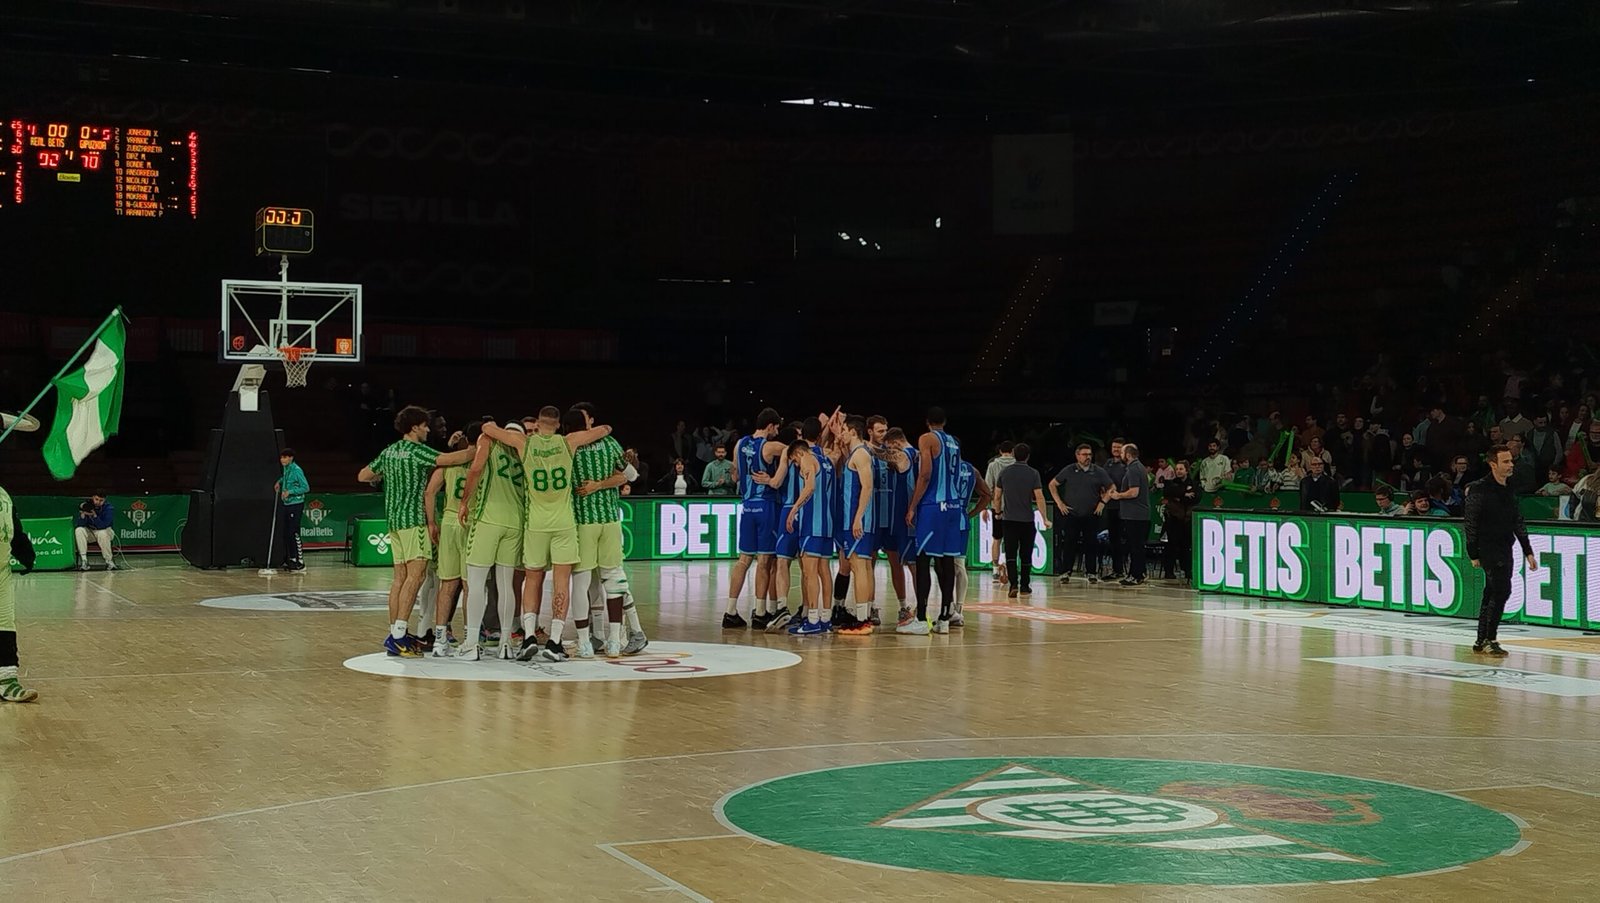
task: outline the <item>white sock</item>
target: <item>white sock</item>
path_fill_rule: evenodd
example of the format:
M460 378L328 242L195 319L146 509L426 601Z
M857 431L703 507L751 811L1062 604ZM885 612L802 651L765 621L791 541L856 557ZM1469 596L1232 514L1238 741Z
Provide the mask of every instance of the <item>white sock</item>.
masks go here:
M625 624L630 631L642 631L631 593L626 596L623 612Z
M0 681L13 680L18 679L18 666L5 666L0 668Z
M447 627L443 626L435 626L433 630L436 644L439 643L447 642Z
M533 637L537 631L538 614L530 613L524 612L520 619L525 637Z
M731 614L739 614L739 609L738 604L740 599L736 596L732 596L727 599L726 608L726 613Z
M419 596L413 607L417 610L419 621L418 636L425 636L431 632L436 618L439 583L436 573L431 569L427 574L420 591Z
M581 650L592 647L591 634L591 630L589 626L577 627L577 641L579 649Z
M469 581L465 590L466 596L466 625L463 645L474 647L478 645L483 622L488 605L488 599L485 587L488 569L468 566Z
M562 621L558 619L552 619L549 634L549 641L553 643L560 644L564 625Z
M865 621L870 617L872 604L859 602L855 604L855 615L858 620Z
M619 623L610 623L607 628L607 637L608 645L613 644L621 645L623 639L622 632L623 625Z
M391 627L391 636L396 640L402 639L406 636L408 629L408 621L404 620L397 620Z
M512 631L516 623L517 598L512 588L513 567L496 565L494 569L494 575L497 589L499 622L501 626L503 643L510 643Z
M831 608L825 606L819 609L814 607L807 610L807 620L812 623L817 623L825 618L831 620Z

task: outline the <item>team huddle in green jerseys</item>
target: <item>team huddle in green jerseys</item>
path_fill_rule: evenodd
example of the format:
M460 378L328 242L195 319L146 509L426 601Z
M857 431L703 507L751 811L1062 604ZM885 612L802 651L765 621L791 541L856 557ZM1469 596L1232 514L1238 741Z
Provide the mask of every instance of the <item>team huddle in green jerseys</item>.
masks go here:
M383 645L390 656L480 660L480 637L493 588L502 632L495 658L551 662L637 654L649 643L641 628L624 572L619 487L631 477L620 444L610 437L610 427L594 424L594 406L584 403L565 412L546 406L537 415L501 425L490 421L474 424L450 437L450 451L440 454L422 443L428 432L427 413L411 406L397 414L395 426L402 437L379 454L359 475L364 482L382 481L395 571L390 590L390 632ZM467 627L459 645L452 645L449 625L464 595ZM409 632L409 617L420 590L424 599L418 635ZM540 621L547 577L553 597L547 619ZM563 641L569 621L574 629L571 652ZM524 639L517 645L511 627L520 621Z

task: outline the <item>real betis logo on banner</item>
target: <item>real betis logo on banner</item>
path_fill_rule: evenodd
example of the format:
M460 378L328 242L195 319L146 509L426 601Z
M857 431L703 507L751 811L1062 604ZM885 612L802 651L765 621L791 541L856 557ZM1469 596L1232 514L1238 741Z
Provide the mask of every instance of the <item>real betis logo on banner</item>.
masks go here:
M1278 884L1372 879L1448 868L1496 855L1520 842L1520 830L1510 818L1464 799L1393 784L1311 772L1206 763L1144 760L1023 758L893 762L793 775L735 791L718 803L718 818L740 833L845 859L906 868L1045 882L1112 884Z
M1311 590L1311 570L1308 556L1311 544L1311 527L1305 520L1294 518L1252 519L1247 517L1227 518L1204 517L1199 522L1199 541L1196 545L1198 588L1204 590L1246 592L1253 595L1294 600L1305 599Z
M149 517L149 511L147 505L142 501L136 501L129 506L128 512L130 519L135 527L142 527Z

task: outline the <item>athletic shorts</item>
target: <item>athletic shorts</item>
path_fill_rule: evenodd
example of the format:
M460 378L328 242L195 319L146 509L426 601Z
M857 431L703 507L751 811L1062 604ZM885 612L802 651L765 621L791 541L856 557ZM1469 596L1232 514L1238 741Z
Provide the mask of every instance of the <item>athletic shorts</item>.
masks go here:
M580 560L577 530L530 531L523 534L523 562L526 568L532 570L545 570L554 565L577 565Z
M966 554L965 533L960 529L965 512L958 507L945 503L920 505L915 522L915 547L917 556L942 557L954 557Z
M391 529L389 535L393 562L398 564L416 560L427 560L433 557L433 549L430 537L426 527L419 526L395 530Z
M463 578L466 559L466 537L467 531L456 522L448 520L440 528L440 541L437 550L437 575L442 581L457 580Z
M836 542L832 536L799 535L799 551L808 557L832 558L835 552Z
M475 567L505 566L516 567L520 565L520 548L522 541L522 531L520 527L509 527L480 521L473 523L467 532L465 561L468 566Z
M0 632L16 632L15 609L15 584L11 570L7 567L0 567Z
M875 558L879 548L877 534L873 532L863 531L863 535L858 540L849 534L841 534L838 538L838 545L841 556L869 558Z
M776 504L763 501L743 502L739 518L737 550L740 555L774 555L781 526L778 522L779 508Z
M793 560L799 556L800 544L800 537L798 533L786 531L780 527L775 536L774 553L778 558Z
M576 570L584 572L600 568L621 568L623 561L623 535L620 521L596 524L579 524L578 529L578 560Z

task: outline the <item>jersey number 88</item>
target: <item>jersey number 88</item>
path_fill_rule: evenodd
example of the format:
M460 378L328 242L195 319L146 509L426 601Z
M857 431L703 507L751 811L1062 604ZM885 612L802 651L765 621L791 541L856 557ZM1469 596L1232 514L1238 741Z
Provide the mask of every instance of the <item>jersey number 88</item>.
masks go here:
M531 487L538 492L544 492L552 490L558 491L567 489L569 484L566 468L558 467L547 471L540 469L532 470L529 476Z

